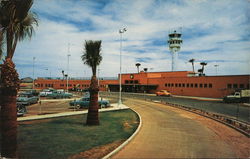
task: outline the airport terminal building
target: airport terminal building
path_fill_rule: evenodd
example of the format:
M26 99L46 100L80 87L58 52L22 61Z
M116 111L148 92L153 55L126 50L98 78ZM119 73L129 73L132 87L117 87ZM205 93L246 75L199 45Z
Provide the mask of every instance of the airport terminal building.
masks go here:
M139 73L130 73L122 74L122 92L147 93L154 93L160 90L167 90L174 95L187 96L192 96L214 98L222 98L227 95L232 93L237 90L242 89L249 89L250 75L236 75L214 76L197 76L191 71L160 72L146 72L142 71ZM64 79L51 79L39 78L35 80L35 89L55 88L56 89L67 89L67 81ZM119 91L119 79L112 80L99 80L99 85L100 91ZM70 79L68 82L68 89L78 88L83 90L89 88L90 84L90 80L74 80Z

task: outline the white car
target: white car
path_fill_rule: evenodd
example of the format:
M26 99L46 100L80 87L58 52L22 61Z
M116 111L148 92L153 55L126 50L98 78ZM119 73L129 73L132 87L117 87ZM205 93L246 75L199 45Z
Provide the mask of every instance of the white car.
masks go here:
M40 98L41 97L45 97L49 94L53 94L52 93L54 89L45 89L39 93Z

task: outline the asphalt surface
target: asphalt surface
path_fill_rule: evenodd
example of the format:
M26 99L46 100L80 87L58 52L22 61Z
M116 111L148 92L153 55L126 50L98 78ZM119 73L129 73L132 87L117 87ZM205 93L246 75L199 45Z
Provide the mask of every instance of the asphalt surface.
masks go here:
M225 103L220 99L203 98L199 97L192 97L188 98L182 97L167 97L157 96L154 94L149 94L129 93L124 93L123 91L122 97L125 98L149 100L156 101L162 101L170 103L175 104L183 105L184 106L198 109L209 112L225 115L243 122L248 123L250 122L250 106L245 106L244 104L240 103ZM102 92L102 94L115 97L117 96L118 98L118 94L115 92Z
M131 99L125 99L124 104L132 108L140 114L142 119L142 126L140 131L134 139L124 148L116 154L113 158L228 158L245 157L249 157L249 154L246 154L249 146L249 140L248 138L232 129L209 119L204 118L192 113L181 110L174 110L177 108L172 108L158 103L146 102L141 100ZM210 126L206 125L202 120L209 120ZM239 141L230 141L234 137L242 140ZM244 149L245 154L235 149ZM245 146L244 142L248 142ZM242 145L238 144L242 142ZM196 119L200 118L200 120Z

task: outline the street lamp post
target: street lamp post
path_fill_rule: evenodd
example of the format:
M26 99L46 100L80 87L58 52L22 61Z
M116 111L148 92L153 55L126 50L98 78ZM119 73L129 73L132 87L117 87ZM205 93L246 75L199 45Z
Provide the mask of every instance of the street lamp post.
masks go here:
M70 53L70 43L68 43L68 49L67 62L67 78L66 76L67 84L66 85L67 89L66 87L68 93L68 85L69 71L69 57L71 56Z
M217 77L218 70L218 66L220 65L217 64L215 65L214 66L216 70L216 75Z
M48 68L44 69L48 71L48 75L50 76L47 77L51 79L51 70Z
M34 89L34 67L35 57L33 57L33 84L32 88Z
M121 97L122 85L121 84L122 78L121 74L122 68L122 33L126 32L127 30L128 29L124 28L119 30L120 38L120 69L119 84L119 98L118 105L120 106L122 104Z

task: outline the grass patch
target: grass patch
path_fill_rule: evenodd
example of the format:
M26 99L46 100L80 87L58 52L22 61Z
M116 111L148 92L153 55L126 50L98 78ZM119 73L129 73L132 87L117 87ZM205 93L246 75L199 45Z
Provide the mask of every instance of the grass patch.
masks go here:
M59 118L35 122L23 122L19 123L18 132L18 154L19 158L29 158L44 159L53 158L57 159L67 158L73 155L90 149L94 147L108 144L117 141L123 140L128 138L136 129L138 125L138 117L133 111L129 110L123 110L119 111L106 112L100 113L100 126L87 126L84 124L86 120L86 115L80 115L67 117L63 117Z

